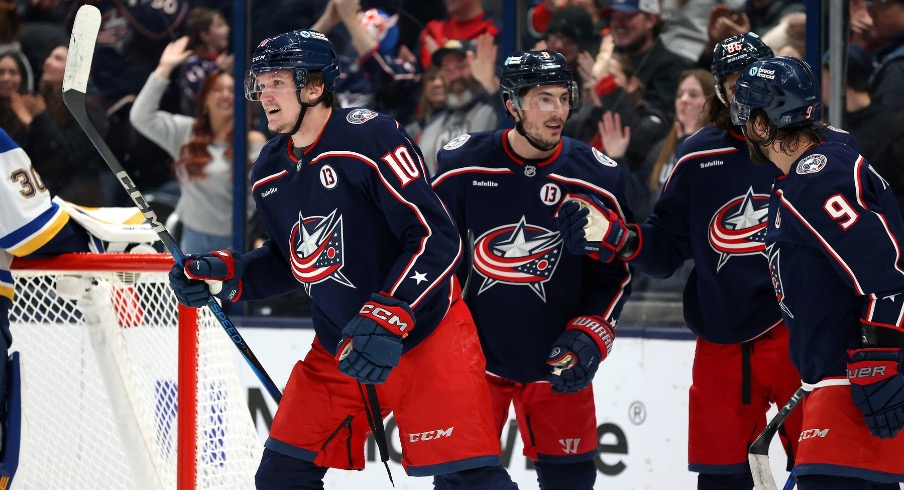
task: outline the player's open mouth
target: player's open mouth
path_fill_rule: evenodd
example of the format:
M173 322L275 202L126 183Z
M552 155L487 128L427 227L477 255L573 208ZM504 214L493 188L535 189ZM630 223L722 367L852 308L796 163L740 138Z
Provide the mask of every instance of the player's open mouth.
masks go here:
M267 109L267 114L274 114L280 111L280 109L278 108Z

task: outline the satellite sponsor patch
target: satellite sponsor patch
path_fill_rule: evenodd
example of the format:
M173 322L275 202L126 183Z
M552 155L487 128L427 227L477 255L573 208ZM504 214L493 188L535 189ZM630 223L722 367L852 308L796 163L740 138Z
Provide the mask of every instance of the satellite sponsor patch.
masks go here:
M362 124L368 121L377 117L378 113L369 109L360 108L352 111L347 115L347 121L352 124Z
M453 139L443 146L443 149L448 150L453 150L459 148L464 145L465 142L470 138L470 134L463 134Z
M595 148L592 148L592 152L594 156L598 161L604 165L612 167L617 167L617 162Z
M796 169L796 173L801 174L806 174L819 172L827 164L827 157L821 154L814 154L805 158L799 162Z

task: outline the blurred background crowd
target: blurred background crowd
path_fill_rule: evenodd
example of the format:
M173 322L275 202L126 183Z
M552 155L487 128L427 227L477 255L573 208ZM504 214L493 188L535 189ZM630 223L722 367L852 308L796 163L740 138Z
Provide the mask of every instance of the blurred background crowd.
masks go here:
M708 103L715 93L710 68L714 44L734 35L754 31L779 55L805 58L809 8L819 0L251 0L245 12L232 12L236 2L207 0L0 0L0 124L27 152L50 193L85 206L115 206L132 204L61 101L61 88L74 12L84 3L96 4L103 16L89 86L89 111L95 124L121 162L188 253L235 245L233 222L235 165L249 167L269 135L259 105L249 103L239 128L235 128L235 102L244 82L234 74L234 26L241 21L247 36L246 53L267 37L294 29L312 28L328 35L343 63L336 99L344 107L368 107L391 115L416 139L433 173L436 151L459 134L510 126L499 97L498 76L506 49L552 49L565 55L579 84L581 103L567 122L565 134L598 148L628 168L628 199L638 221L647 216L675 162L675 151L684 139L711 122ZM843 93L831 94L827 91L830 53L819 47L824 103L842 101L843 128L859 139L864 155L904 200L904 46L904 0L844 0L845 46ZM679 298L690 266L666 281L637 278L633 294L665 295ZM250 204L242 234L246 249L265 237ZM303 313L304 302L295 298L260 307L261 312ZM236 142L244 155L236 158Z

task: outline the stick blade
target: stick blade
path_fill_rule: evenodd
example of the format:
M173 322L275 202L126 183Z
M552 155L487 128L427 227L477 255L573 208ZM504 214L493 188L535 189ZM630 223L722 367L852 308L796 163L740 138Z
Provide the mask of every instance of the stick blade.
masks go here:
M749 453L748 459L752 474L755 487L756 490L778 490L773 476L769 461L768 455L756 454Z
M76 15L70 40L62 88L64 93L69 90L75 90L83 93L87 93L87 86L97 37L101 22L101 13L95 6L86 4L80 7Z

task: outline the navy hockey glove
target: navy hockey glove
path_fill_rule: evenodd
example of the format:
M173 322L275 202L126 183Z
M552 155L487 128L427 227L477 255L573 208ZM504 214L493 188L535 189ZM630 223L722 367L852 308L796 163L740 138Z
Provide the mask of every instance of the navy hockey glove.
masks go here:
M410 307L403 301L381 294L372 294L370 299L343 330L337 353L339 371L366 384L379 384L385 382L391 370L398 365L403 350L402 339L407 336L414 326L414 318Z
M853 401L864 414L867 426L873 435L884 439L895 437L899 430L904 427L904 376L900 373L904 354L900 348L864 348L848 351L847 375L850 381Z
M170 283L179 302L189 307L200 307L206 305L210 294L224 300L235 302L240 298L242 291L242 278L245 266L244 262L240 256L231 251L224 250L207 253L190 255L186 257L184 269L175 264L169 274Z
M579 255L588 255L605 263L610 262L626 243L629 233L627 226L616 213L607 208L596 197L580 194L566 196L556 215L556 223L567 248L571 253Z
M548 379L552 386L553 393L573 393L584 389L590 384L600 364L609 354L616 331L600 316L580 316L569 321L565 330L554 343L546 363L553 367Z

